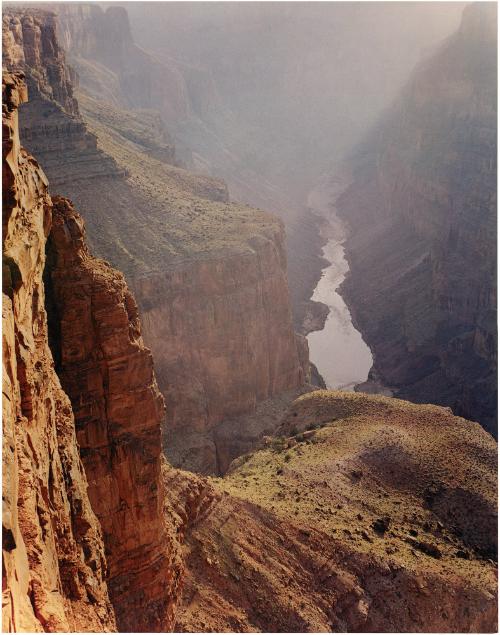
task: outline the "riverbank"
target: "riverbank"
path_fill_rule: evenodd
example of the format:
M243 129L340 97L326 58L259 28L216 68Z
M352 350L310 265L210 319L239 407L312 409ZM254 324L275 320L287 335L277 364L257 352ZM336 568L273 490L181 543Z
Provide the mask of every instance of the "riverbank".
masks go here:
M328 240L324 232L327 223L326 219L319 215L309 208L306 208L293 224L287 226L288 275L291 301L293 313L294 327L297 332L305 336L312 331L321 330L327 318L329 310L327 306L311 299L315 288L320 280L324 267L328 265L328 261L322 256L322 250Z
M322 183L309 194L308 203L309 210L321 218L321 235L323 239L322 258L326 263L322 270L320 278L313 292L311 300L327 307L327 319L318 329L311 329L307 336L311 361L316 365L328 388L354 391L356 384L366 382L373 362L371 351L364 341L360 333L353 325L349 310L343 299L337 291L348 271L348 265L344 255L343 243L346 237L344 225L335 214L335 199L345 186L345 182L340 179L335 182Z

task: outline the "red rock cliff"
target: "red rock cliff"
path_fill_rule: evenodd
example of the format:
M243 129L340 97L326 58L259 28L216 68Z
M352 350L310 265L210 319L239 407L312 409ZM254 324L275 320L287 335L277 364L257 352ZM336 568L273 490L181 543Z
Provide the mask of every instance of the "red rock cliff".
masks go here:
M293 332L287 285L284 234L276 223L276 233L255 238L251 246L204 259L196 259L162 274L133 280L134 292L140 305L145 337L154 352L159 384L168 401L166 449L173 462L204 473L218 472L214 428L225 419L255 411L257 404L285 391L298 388L305 382L308 363L308 349L300 359L300 344ZM233 436L238 437L239 432L236 428Z
M4 631L92 631L115 630L114 613L109 601L105 579L107 570L100 526L88 502L86 477L79 457L72 408L56 374L48 341L43 280L46 240L51 226L52 204L47 192L47 180L35 160L20 147L17 120L17 108L26 98L25 84L20 76L5 75L3 79L3 366L3 527L2 614Z
M9 8L3 15L2 33L3 49L3 66L12 72L21 72L25 74L30 100L20 108L20 136L24 146L38 158L50 178L50 189L59 191L63 183L122 174L112 159L97 148L97 139L87 129L79 113L78 103L72 93L78 80L75 71L67 64L65 54L59 44L56 17L53 13L41 9ZM61 156L64 156L64 169L60 169Z
M151 352L143 345L137 306L122 275L103 261L93 258L86 247L83 221L66 198L55 198L53 223L49 246L49 285L52 304L50 309L53 345L56 351L56 362L63 386L72 401L81 453L89 481L89 498L102 526L109 567L109 592L116 611L118 628L125 631L160 631L169 628L178 573L175 564L173 544L162 511L163 492L160 485L161 442L160 423L164 415L164 402L155 382Z
M164 497L160 482L161 445L160 422L164 413L163 399L156 386L151 355L142 343L137 307L121 275L104 262L92 258L86 246L82 220L66 199L51 199L47 190L47 179L35 160L20 147L16 108L27 96L21 77L6 75L3 86L4 190L3 334L4 392L3 497L3 630L88 631L163 631L171 627L179 570L175 547L163 514Z
M45 109L58 107L44 97L23 113L25 137L60 193L69 197L85 217L93 250L124 272L135 293L141 313L145 341L153 352L160 388L169 403L167 419L170 449L174 439L179 449L168 456L178 465L206 472L218 472L213 430L222 420L254 411L257 403L303 384L308 374L308 357L306 341L294 335L288 290L284 228L277 219L261 211L230 202L224 183L172 167L152 154L150 138L155 136L142 117L101 102L108 94L103 90L98 101L82 95L80 106L88 124L66 113L45 117ZM100 8L88 5L58 10L61 38L73 52L73 59L103 60L116 71L124 68L123 51L133 46L123 10L102 12ZM4 31L13 28L20 16L15 11L4 23ZM26 64L26 71L38 75L38 67ZM40 67L51 60L40 53ZM92 77L98 77L95 67L86 68ZM99 139L97 151L87 141ZM135 74L136 90L142 86Z

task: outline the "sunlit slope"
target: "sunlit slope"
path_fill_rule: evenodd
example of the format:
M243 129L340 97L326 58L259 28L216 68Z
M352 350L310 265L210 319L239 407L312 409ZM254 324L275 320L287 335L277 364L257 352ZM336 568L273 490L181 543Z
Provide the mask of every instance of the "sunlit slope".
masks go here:
M288 631L441 632L487 631L496 627L496 555L496 470L497 444L479 425L453 416L447 409L355 393L320 391L304 395L294 402L281 428L282 437L270 438L262 450L236 460L224 479L193 479L178 472L167 473L167 486L181 503L175 513L179 514L187 565L184 591L178 611L176 628L184 630Z

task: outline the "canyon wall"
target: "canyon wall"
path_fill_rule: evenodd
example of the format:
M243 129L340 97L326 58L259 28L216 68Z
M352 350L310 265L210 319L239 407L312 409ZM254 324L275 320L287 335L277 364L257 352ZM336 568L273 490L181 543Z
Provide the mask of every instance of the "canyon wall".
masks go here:
M73 92L77 77L74 71L66 63L64 53L59 44L56 33L56 18L53 13L37 9L10 9L3 13L3 65L12 72L24 72L30 100L20 107L20 135L23 143L40 161L49 177L51 187L57 191L67 182L74 182L82 178L88 179L115 176L121 174L114 161L98 149L96 137L89 133L80 115L77 101ZM64 170L58 169L62 159L64 152Z
M285 271L284 236L272 236L253 239L251 247L235 252L225 251L217 258L195 260L180 267L173 266L166 273L133 279L134 293L142 309L141 316L148 343L154 351L157 376L169 406L167 415L166 452L173 462L205 473L220 472L214 430L223 420L254 411L258 403L303 384L307 380L308 353L306 344L290 330L291 318ZM192 452L184 453L188 435ZM301 345L303 351L302 360L299 354Z
M137 306L121 274L102 261L93 258L86 247L83 221L67 199L56 197L53 201L53 223L48 245L47 280L49 331L57 369L64 389L72 402L80 451L89 482L89 498L102 527L109 568L108 581L109 593L115 609L119 629L123 631L162 631L172 621L173 601L178 572L175 568L175 551L162 510L164 493L160 483L161 448L161 422L164 416L164 402L156 384L151 353L143 344Z
M115 619L106 584L107 569L101 528L92 510L87 493L87 482L78 451L73 413L69 399L62 389L56 373L48 340L44 285L42 279L45 263L45 244L51 228L52 204L48 194L46 178L36 161L20 147L16 109L28 97L22 76L4 75L2 84L3 152L3 515L2 619L4 631L98 631L115 629Z
M86 245L83 222L67 199L49 196L46 177L34 159L20 147L16 108L27 96L21 76L6 75L3 85L4 183L4 294L3 298L4 340L3 550L3 617L5 630L54 631L165 631L172 624L180 567L174 536L164 512L165 496L161 480L161 427L165 404L156 384L151 353L142 343L137 306L122 276L108 264L91 256Z
M374 353L374 370L383 384L394 388L397 396L420 402L430 402L451 406L456 413L478 421L496 435L496 158L496 6L479 3L466 8L460 29L429 59L417 69L399 99L352 157L353 183L335 204L351 231L345 247L351 271L342 288L360 330Z
M56 191L70 198L85 216L92 250L124 272L137 298L143 324L145 341L154 353L160 389L168 400L166 438L174 429L176 444L183 444L170 458L180 465L208 472L217 472L217 457L211 429L219 422L254 410L259 402L303 385L309 374L307 343L294 333L288 291L283 223L266 212L231 202L225 184L214 178L192 174L173 165L168 136L157 138L158 122L150 113L130 111L82 92L78 93L80 114L65 112L61 106L46 98L42 80L31 89L35 102L32 109L21 112L22 130L27 146L43 163ZM104 36L96 17L91 28L87 25L95 11L85 8L63 12L63 39L73 38L74 46L90 55ZM62 117L67 135L68 154L54 151L50 122ZM34 66L25 63L27 73L39 78L52 57L40 50ZM12 30L18 21L32 19L31 9L4 15L4 30ZM38 121L48 107L59 108L57 119L49 113L42 128ZM53 51L58 41L52 29L53 15L46 13ZM35 13L42 34L46 27L41 12ZM119 29L121 20L111 22ZM89 139L95 146L89 153Z

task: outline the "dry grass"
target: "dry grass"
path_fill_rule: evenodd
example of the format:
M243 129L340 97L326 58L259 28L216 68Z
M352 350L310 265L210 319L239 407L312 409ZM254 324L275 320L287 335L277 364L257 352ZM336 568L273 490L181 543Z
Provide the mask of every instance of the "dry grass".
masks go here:
M295 524L313 527L335 538L346 541L356 550L394 561L407 569L424 571L431 568L449 575L460 575L479 587L484 584L486 571L490 565L485 558L493 556L496 536L496 444L478 425L452 416L446 409L428 405L417 405L395 399L352 393L318 391L301 396L295 401L281 430L283 436L270 442L267 447L237 462L220 485L231 494L272 511L279 517ZM374 529L377 519L389 518L389 529L382 535ZM438 559L425 552L425 545L435 546L441 555ZM433 488L440 492L430 504ZM468 554L469 559L460 558L460 551ZM494 573L492 566L488 578Z
M113 264L125 272L144 273L160 270L168 263L194 257L210 257L226 250L250 250L254 240L267 240L282 232L281 222L270 214L238 203L228 202L225 185L221 181L205 176L192 174L153 156L164 142L158 123L151 113L131 113L97 101L83 94L78 94L80 108L89 130L97 136L99 147L112 157L128 174L127 179L110 179L93 190L88 184L74 185L72 196L77 204L83 206L92 244L100 255L106 254Z

